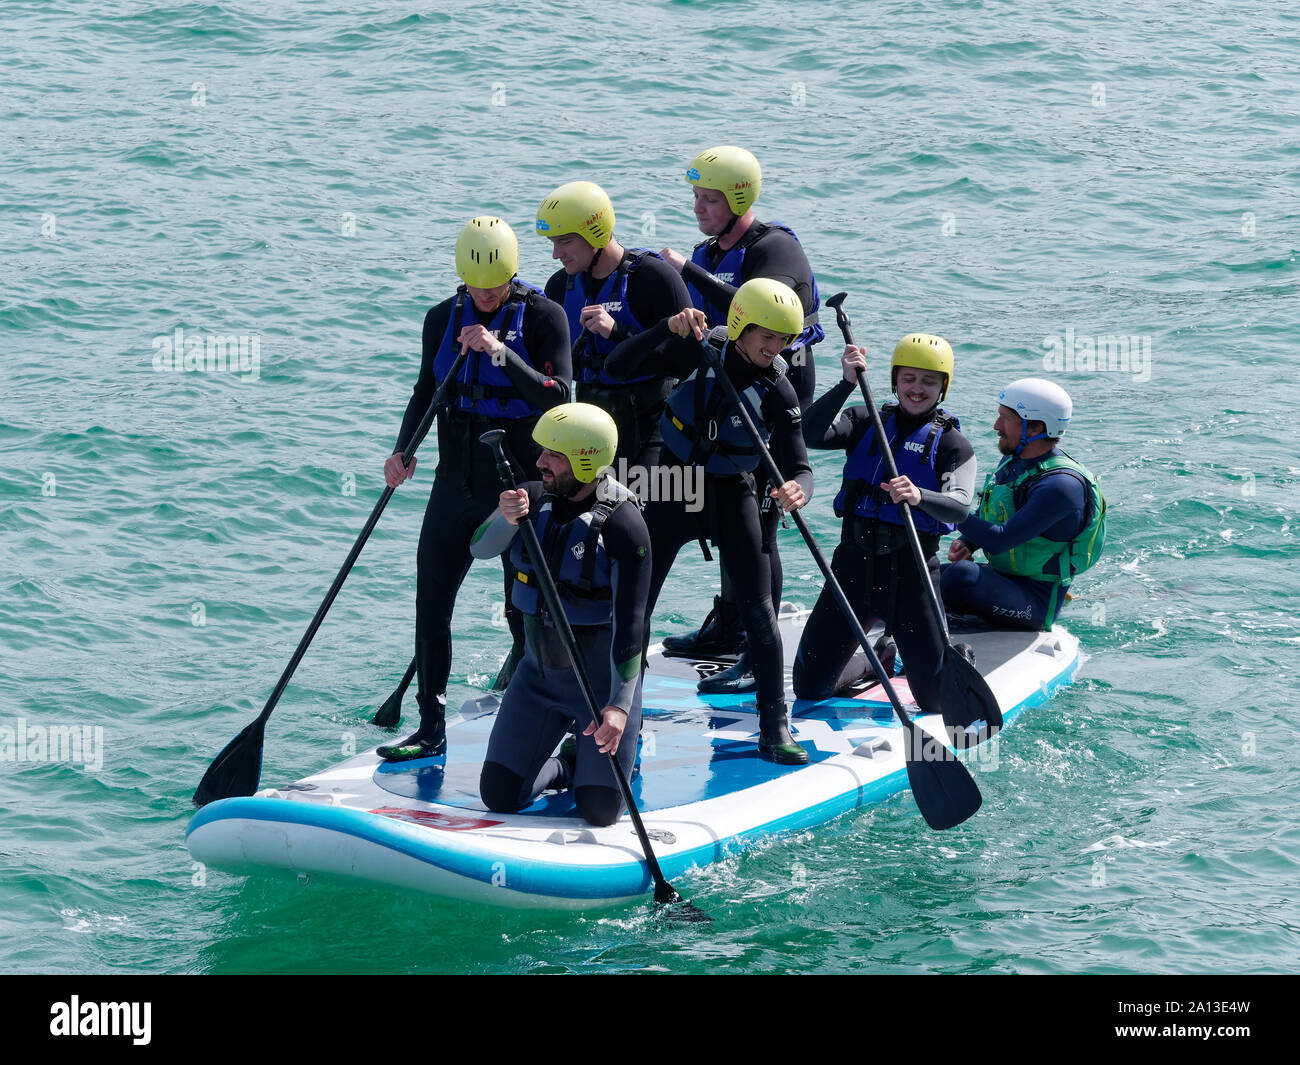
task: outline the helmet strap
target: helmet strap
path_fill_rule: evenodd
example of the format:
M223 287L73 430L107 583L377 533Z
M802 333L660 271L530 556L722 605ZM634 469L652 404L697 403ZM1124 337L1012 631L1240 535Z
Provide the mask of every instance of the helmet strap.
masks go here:
M733 213L731 219L721 232L717 234L715 239L720 241L728 235L738 222L742 216L737 214Z
M1022 419L1022 428L1020 441L1014 452L1015 457L1019 457L1024 447L1030 444L1047 438L1048 435L1046 431L1031 437L1027 435L1028 431L1027 427L1029 423L1029 419Z

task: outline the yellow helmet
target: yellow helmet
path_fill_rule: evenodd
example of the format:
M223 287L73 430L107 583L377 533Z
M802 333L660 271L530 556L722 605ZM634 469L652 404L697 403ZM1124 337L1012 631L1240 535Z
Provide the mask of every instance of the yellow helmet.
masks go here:
M615 221L615 213L609 197L601 187L589 181L577 181L558 187L544 199L538 209L535 226L537 233L547 237L555 237L575 233L580 235L596 250L603 249L612 240Z
M954 354L947 341L935 335L915 333L904 337L895 347L891 363L891 389L896 390L896 379L899 368L910 367L933 371L944 375L944 380L939 399L943 400L949 388L955 368Z
M803 330L804 312L798 296L785 284L770 278L754 278L742 284L733 297L730 305L727 324L729 341L736 341L748 325L755 325L792 338Z
M594 481L601 470L612 463L617 449L617 428L611 416L603 409L587 403L571 402L550 408L539 418L532 432L532 439L544 448L563 454L568 458L575 478L584 484Z
M761 187L761 170L755 157L745 149L733 146L719 146L703 151L697 155L686 172L686 181L693 186L723 192L734 215L743 215L757 200Z
M518 272L518 251L516 236L506 222L499 218L488 216L480 216L472 219L461 230L455 246L455 264L458 275L465 284L474 288L491 289L508 283Z

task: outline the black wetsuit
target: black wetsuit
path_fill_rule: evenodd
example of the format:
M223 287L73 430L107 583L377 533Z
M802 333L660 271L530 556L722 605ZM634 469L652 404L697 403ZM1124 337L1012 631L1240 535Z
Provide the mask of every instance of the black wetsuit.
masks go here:
M528 805L537 794L563 783L568 770L552 753L570 728L579 734L576 766L571 783L579 812L590 824L607 825L617 821L623 802L608 756L601 753L592 736L580 735L592 720L558 630L539 615L525 614L526 652L506 691L490 740L479 786L485 804L494 811L515 811ZM624 502L606 519L599 540L610 568L611 623L572 626L599 711L611 704L629 714L616 756L628 777L634 764L641 711L641 670L651 572L650 544L646 526L635 502ZM484 525L473 546L474 557L488 557L510 547L519 531L498 514ZM552 497L551 521L564 527L591 509L599 497L594 494L579 502ZM540 481L522 485L528 492L530 521L538 512L544 497Z
M861 517L846 504L841 539L830 565L865 632L882 620L897 644L915 700L926 711L942 712L936 674L943 640L919 580L928 579L938 588L938 534L917 529L928 567L924 579L919 573L902 524ZM843 692L867 671L865 660L830 591L824 588L803 631L793 673L794 692L800 698L819 699ZM954 523L967 516L973 497L976 466L972 447L956 428L949 428L938 438L934 470L938 489L913 481L922 491L922 501L915 509L941 522ZM853 451L873 427L865 405L840 410L857 385L842 380L811 406L804 419L804 438L812 449ZM894 414L895 446L934 418L933 410L917 417L899 409Z
M441 730L452 655L451 622L456 596L472 561L468 547L476 528L496 509L501 489L491 448L479 443L479 436L494 428L506 429L509 449L526 477L535 474L534 462L541 449L531 440L531 431L542 411L568 400L570 372L568 330L562 310L532 292L522 322L523 344L532 361L526 362L506 344L504 370L519 393L538 413L512 421L445 409L438 415L438 462L421 532L417 556L416 650L422 735ZM449 325L455 296L429 310L424 321L421 371L404 416L393 453L402 454L423 417L438 386L433 364ZM507 602L507 619L519 653L522 649L522 624ZM507 596L514 571L507 563L505 578ZM468 358L489 358L472 351Z
M806 317L813 311L813 275L807 256L798 241L784 230L756 220L742 236L741 243L749 241L741 267L741 275L733 285L720 280L697 264L688 260L681 271L682 279L700 292L709 304L708 311L711 326L726 324L727 310L738 286L754 278L769 278L787 285L799 297ZM798 396L801 407L807 407L812 401L815 385L815 371L812 348L806 347L784 354L789 366L788 374ZM716 266L726 253L717 246L717 238L708 238L708 260Z
M575 398L605 409L614 418L618 431L618 447L613 465L615 476L627 476L619 467L620 460L646 468L657 464L662 440L658 429L664 401L673 381L659 373L647 381L625 384L614 382L580 383L579 361L594 339L572 319L569 324L574 354ZM626 315L618 307L610 312L616 321L608 341L615 346L606 355L606 362L639 332L624 319L628 316L647 327L692 305L681 276L656 255L646 254L627 276ZM564 306L569 277L563 269L550 276L544 288L548 298ZM596 279L585 273L572 278L574 284L582 286L582 305L590 305L606 278ZM636 254L625 248L623 263L627 263Z
M800 242L784 230L756 220L742 236L740 243L748 242L738 279L734 285L720 280L699 265L688 260L682 270L682 279L702 294L709 305L707 312L712 325L725 324L731 300L740 284L755 278L768 278L781 282L793 290L800 300L806 317L812 313L814 302L813 273ZM815 388L814 348L809 345L784 354L788 364L788 375L803 409L811 404ZM762 502L763 530L773 574L774 602L779 606L783 581L783 573L779 553L775 548L775 531L780 518L780 510L764 491ZM715 267L727 253L718 248L716 236L706 241L708 261ZM732 573L723 566L722 595L730 601Z
M760 702L774 703L784 698L784 668L773 598L773 575L761 525L755 474L707 475L703 476L703 500L669 499L648 501L643 510L650 533L654 565L647 615L651 613L679 549L693 540L710 539L716 544L731 577L741 615L750 638ZM760 407L761 420L771 432L768 445L783 476L796 481L810 500L812 493L812 475L801 430L799 405L791 382L772 368L762 370L745 360L732 344L727 345L724 367L737 390L742 393L760 377L773 382ZM706 365L700 342L671 335L666 321L643 333L641 358L653 351L662 359L666 371L681 378ZM625 369L631 375L638 367L638 348L631 344L611 366L611 373ZM667 443L663 450L663 466L687 466L687 459L674 454ZM690 483L683 475L677 483Z

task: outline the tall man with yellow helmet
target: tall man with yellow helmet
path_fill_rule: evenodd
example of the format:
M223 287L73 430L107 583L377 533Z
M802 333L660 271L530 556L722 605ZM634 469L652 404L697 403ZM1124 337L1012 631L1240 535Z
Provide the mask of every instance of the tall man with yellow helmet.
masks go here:
M898 402L886 404L880 413L888 444L896 460L899 476L889 480L885 457L865 405L840 410L856 389L858 372L866 369L865 349L847 345L842 359L843 377L806 412L803 435L811 449L847 451L841 489L834 501L835 514L843 519L842 535L830 565L865 630L882 620L902 656L913 696L924 711L942 712L937 672L945 638L932 615L922 581L938 584L937 550L941 538L970 512L977 466L972 447L960 432L958 419L940 407L955 372L952 348L940 337L917 333L903 338L893 350L890 381ZM846 692L869 668L854 659L858 646L829 591L823 590L803 631L793 673L794 691L799 698L820 699ZM908 502L926 561L926 572L918 572L914 553L910 550L900 506Z
M515 235L502 219L482 215L465 224L455 246L455 263L462 283L454 295L431 309L424 319L421 368L392 453L383 468L388 485L398 486L415 472L416 458L404 469L400 459L441 381L450 373L459 353L468 353L447 393L447 405L438 417L438 462L417 551L416 656L421 727L401 743L377 749L388 760L402 760L439 754L445 750L445 696L452 656L451 619L457 594L471 563L469 548L474 531L496 506L499 488L493 456L477 439L494 427L506 430L513 455L530 471L537 451L530 434L542 412L569 399L570 351L565 315L536 288L517 279L518 253ZM513 617L510 624L521 654L522 625ZM507 589L513 572L506 566Z
M761 167L750 151L734 146L717 146L698 153L686 171L686 182L693 187L695 219L706 240L696 245L689 261L669 247L660 252L666 261L681 272L694 306L704 311L712 324L724 323L731 298L739 286L754 278L771 278L784 284L797 294L804 314L798 336L783 356L801 406L806 408L812 401L815 385L813 346L825 337L817 316L820 303L816 282L804 250L793 230L781 223L758 221L753 209L762 187ZM729 592L729 575L724 568L722 594L715 602L714 609L699 631L688 636L666 638L665 647L679 653L724 653L736 651L741 639L734 602ZM702 690L748 691L754 685L744 659L732 670L700 686ZM765 549L774 568L779 599L781 565L774 541L779 512L769 505L764 508Z
M564 307L573 343L573 372L578 397L609 412L616 422L620 441L617 458L645 468L657 464L659 445L658 424L670 382L651 361L633 380L615 380L606 370L606 361L620 346L649 326L691 305L682 278L655 253L639 248L626 248L614 238L615 213L607 193L593 182L575 181L553 190L539 205L535 230L552 241L554 258L563 266L545 283L546 296Z
M543 449L537 463L542 480L500 493L498 511L475 533L474 556L487 558L508 550L519 573L511 592L514 605L523 613L527 652L509 683L492 731L479 783L484 803L494 811L516 811L543 791L572 789L579 812L590 824L609 825L618 819L623 800L607 754L614 754L630 778L640 728L642 659L651 571L649 540L644 519L627 490L607 473L617 447L617 431L609 414L591 404L571 403L549 409L536 424L532 437ZM592 720L561 634L549 615L530 559L524 554L517 526L535 513L536 533L596 697L605 699L599 729ZM581 732L573 758L551 755L570 728Z
M702 508L683 499L653 500L644 507L654 565L647 612L651 612L678 551L688 542L709 538L718 546L723 564L731 574L740 613L751 644L757 688L758 748L761 757L782 764L806 764L809 754L791 737L786 707L781 639L776 620L770 559L764 551L755 472L760 455L700 346L709 325L703 311L690 307L643 334L610 360L610 372L636 374L652 353L670 373L683 379L668 399L661 426L664 439L663 466L703 467ZM707 342L716 349L753 422L768 441L778 467L788 479L769 495L785 512L803 506L812 493L812 476L801 431L799 405L780 355L802 327L804 315L797 296L787 287L769 279L753 279L740 287L730 303L727 325L709 332ZM685 469L680 476L661 479L687 484Z

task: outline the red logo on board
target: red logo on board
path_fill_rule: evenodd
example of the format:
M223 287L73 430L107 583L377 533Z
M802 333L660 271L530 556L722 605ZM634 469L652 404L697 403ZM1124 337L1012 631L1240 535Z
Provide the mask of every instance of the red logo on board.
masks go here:
M458 816L436 812L396 808L378 808L369 812L429 828L452 831L465 831L495 826L504 823L500 821Z

